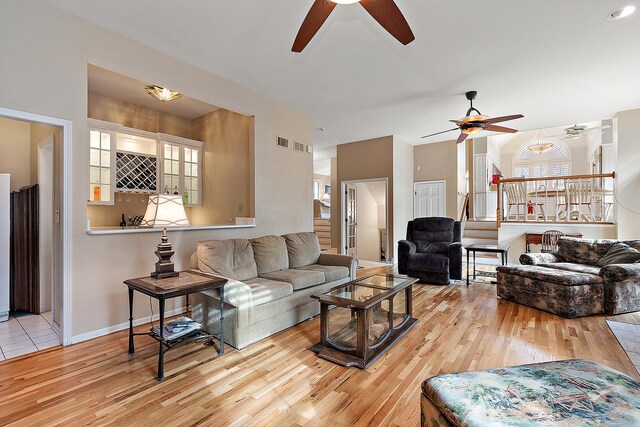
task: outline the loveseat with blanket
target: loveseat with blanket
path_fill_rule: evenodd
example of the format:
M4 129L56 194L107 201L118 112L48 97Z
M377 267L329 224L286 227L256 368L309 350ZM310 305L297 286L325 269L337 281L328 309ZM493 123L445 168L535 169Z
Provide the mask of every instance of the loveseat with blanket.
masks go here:
M520 256L521 265L497 266L497 294L502 298L569 318L579 317L603 313L610 315L640 311L640 262L640 240L621 241L601 239L597 240L562 237L558 240L558 251L554 253L527 253Z
M273 235L250 239L207 240L199 242L196 253L191 257L192 268L229 279L224 288L224 316L223 325L225 342L239 349L317 315L320 309L319 303L310 295L319 295L330 288L354 279L357 266L357 259L350 256L322 253L315 233L303 232L279 236ZM206 291L193 296L192 317L203 325L211 333L219 332L219 293L215 291Z

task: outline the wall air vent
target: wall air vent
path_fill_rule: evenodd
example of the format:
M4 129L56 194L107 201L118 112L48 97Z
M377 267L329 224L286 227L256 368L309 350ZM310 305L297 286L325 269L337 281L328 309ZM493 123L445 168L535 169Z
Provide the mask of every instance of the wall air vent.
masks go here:
M305 145L296 141L294 141L294 151L303 152L305 152Z
M289 148L289 140L285 138L281 137L277 137L277 146L283 148Z

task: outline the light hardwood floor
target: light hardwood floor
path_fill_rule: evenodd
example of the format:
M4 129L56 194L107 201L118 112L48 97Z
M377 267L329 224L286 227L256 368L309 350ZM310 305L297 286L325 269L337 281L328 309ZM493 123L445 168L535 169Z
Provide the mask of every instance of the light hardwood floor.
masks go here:
M0 425L24 426L58 424L68 426L94 424L119 426L140 425L160 426L215 425L270 425L349 426L382 425L419 426L419 388L422 380L439 373L472 370L559 359L580 358L595 360L638 378L638 374L606 324L604 315L568 320L496 298L495 284L473 284L468 288L461 282L447 287L418 284L414 286L414 315L421 321L412 331L366 371L341 367L318 358L309 348L318 341L319 319L315 318L239 351L231 349L220 359L212 349L196 344L186 344L169 351L165 359L165 381L159 384L154 378L157 360L157 343L148 337L137 337L135 356L127 356L127 332L123 331L72 346L47 350L0 363ZM382 268L359 270L358 275L388 271Z

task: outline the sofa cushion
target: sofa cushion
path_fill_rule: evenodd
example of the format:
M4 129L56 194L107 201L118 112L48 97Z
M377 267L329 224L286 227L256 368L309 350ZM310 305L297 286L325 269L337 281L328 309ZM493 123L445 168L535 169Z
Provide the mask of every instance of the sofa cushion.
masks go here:
M408 271L440 272L447 271L449 270L449 259L447 255L443 255L426 253L416 253L409 256L407 266Z
M511 265L509 266L498 266L496 269L498 273L515 275L541 281L544 281L561 285L572 286L594 284L599 284L603 283L603 278L595 274L581 273L542 266L522 265Z
M297 268L317 263L321 251L317 235L313 232L301 232L284 235L288 253L289 264L289 268Z
M599 275L601 267L589 265L571 263L560 262L556 263L549 263L537 264L544 267L553 268L566 271L582 273L586 273L595 275Z
M260 277L264 273L266 273L290 268L289 263L286 243L284 237L273 235L265 236L250 240L253 250L257 267L257 272Z
M290 282L294 290L298 290L303 289L321 284L325 282L325 276L323 272L318 271L294 269L286 269L284 270L274 271L267 273L261 274L260 277L275 280Z
M267 279L258 277L256 278L245 281L245 282L251 289L252 304L256 306L287 297L293 293L293 287L291 283Z
M257 277L258 274L252 246L247 239L230 239L226 240L214 240L202 241L198 243L197 250L198 269L204 272L242 281Z
M315 264L311 264L297 269L302 270L306 270L319 271L325 274L325 281L328 282L343 279L349 277L349 268L341 266L332 266Z
M631 264L640 261L640 251L622 242L616 242L608 252L598 261L598 265L602 267L611 264Z

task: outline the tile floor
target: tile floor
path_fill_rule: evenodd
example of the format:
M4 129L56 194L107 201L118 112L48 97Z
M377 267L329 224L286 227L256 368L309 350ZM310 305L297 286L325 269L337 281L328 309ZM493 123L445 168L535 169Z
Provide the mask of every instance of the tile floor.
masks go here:
M607 321L610 328L618 340L638 372L640 373L640 325L611 321Z
M3 360L55 346L60 345L60 340L58 336L52 328L52 324L51 311L40 315L28 313L12 313L8 321L0 322L0 360Z

